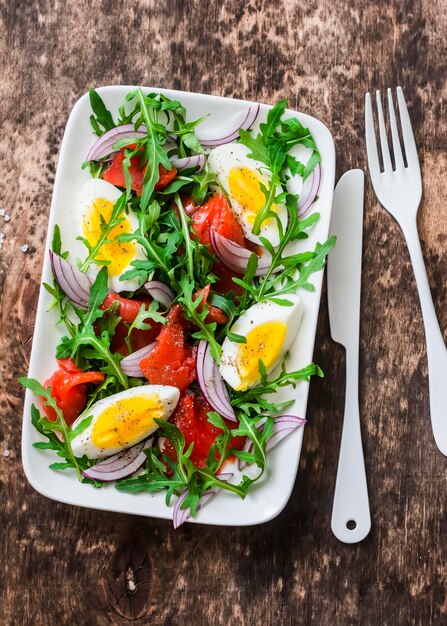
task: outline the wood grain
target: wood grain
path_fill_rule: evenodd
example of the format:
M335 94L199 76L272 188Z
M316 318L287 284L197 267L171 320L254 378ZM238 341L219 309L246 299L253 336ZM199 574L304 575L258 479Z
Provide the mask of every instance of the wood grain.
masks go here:
M426 357L422 321L409 257L399 227L380 207L367 183L365 214L361 360L361 411L373 526L370 536L358 546L341 545L330 533L330 516L340 436L344 388L344 353L330 338L325 295L322 300L314 357L326 372L326 378L312 383L300 471L289 505L278 518L260 527L227 529L186 525L175 532L168 522L81 509L49 501L32 490L21 471L20 426L23 396L16 379L27 370L57 153L69 110L88 87L109 84L146 84L272 102L287 96L291 106L320 118L334 132L339 175L349 167L367 168L363 139L363 97L367 90L402 84L408 101L424 177L424 196L419 215L420 233L434 301L442 329L447 335L447 227L445 81L447 6L445 0L372 1L336 0L258 0L137 2L32 0L1 0L0 5L1 188L0 205L13 219L0 225L6 239L1 247L0 364L2 422L0 428L1 593L0 624L100 626L131 623L174 626L335 625L416 625L447 624L446 459L437 452L430 432Z

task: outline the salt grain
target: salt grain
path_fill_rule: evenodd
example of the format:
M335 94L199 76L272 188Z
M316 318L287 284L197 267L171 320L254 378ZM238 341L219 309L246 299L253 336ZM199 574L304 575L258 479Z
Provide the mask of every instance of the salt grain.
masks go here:
M4 220L5 222L9 222L11 220L11 216L7 214L4 215Z
M5 457L9 457L11 452L9 451L11 450L5 449L3 452L3 456Z
M27 244L25 244L21 246L20 250L24 253L26 253L28 251L29 247Z
M2 208L1 210L0 208L0 217L4 217L6 213L5 211L6 210Z

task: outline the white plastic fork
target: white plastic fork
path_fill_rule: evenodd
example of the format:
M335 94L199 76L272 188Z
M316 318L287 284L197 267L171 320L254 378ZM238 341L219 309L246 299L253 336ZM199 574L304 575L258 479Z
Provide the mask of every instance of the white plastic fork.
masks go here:
M373 188L380 203L398 222L405 236L415 275L423 317L427 348L430 407L431 421L435 441L440 451L447 456L447 351L434 308L417 229L417 211L422 197L422 184L419 162L411 124L402 89L397 86L397 95L400 117L400 122L407 164L405 165L399 137L391 89L387 89L389 116L395 167L392 166L383 113L380 92L376 92L378 123L383 166L384 172L380 167L370 93L366 94L365 122L366 142L369 169Z

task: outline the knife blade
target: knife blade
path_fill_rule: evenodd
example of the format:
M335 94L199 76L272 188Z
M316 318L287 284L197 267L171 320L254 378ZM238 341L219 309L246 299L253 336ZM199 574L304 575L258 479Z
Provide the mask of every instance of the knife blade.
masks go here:
M344 416L331 522L332 531L339 540L348 543L355 543L365 538L370 531L371 523L367 484L361 436L358 390L359 378L359 346L362 244L364 192L364 174L361 169L347 171L339 181L335 189L331 221L331 232L337 236L337 243L328 255L327 272L328 305L331 334L333 339L344 346L346 350L346 386Z

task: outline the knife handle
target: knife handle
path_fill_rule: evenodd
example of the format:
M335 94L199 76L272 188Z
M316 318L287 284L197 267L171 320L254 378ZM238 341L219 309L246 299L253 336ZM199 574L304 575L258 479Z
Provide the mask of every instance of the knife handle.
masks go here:
M346 359L347 370L346 377L346 396L342 435L331 522L331 527L334 534L340 541L347 543L355 543L364 539L369 533L371 526L371 522L367 484L361 436L358 394L358 359L351 359L351 352L347 350Z

